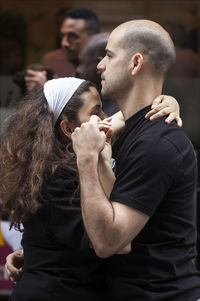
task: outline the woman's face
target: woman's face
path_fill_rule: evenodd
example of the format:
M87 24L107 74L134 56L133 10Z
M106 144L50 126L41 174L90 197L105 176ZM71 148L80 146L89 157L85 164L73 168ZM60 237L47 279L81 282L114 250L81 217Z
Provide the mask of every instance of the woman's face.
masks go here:
M86 92L83 93L81 97L83 101L83 104L79 111L78 115L80 123L80 125L85 122L89 121L89 120L92 115L96 115L101 119L102 119L106 118L106 114L102 111L102 105L99 94L96 89L95 87L90 87L90 90Z

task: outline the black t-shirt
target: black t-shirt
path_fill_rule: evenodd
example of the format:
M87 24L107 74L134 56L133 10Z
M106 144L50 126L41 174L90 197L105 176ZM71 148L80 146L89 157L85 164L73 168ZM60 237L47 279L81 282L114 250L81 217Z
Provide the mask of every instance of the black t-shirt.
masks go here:
M42 301L48 300L63 301L103 301L104 286L103 267L104 260L97 257L93 249L90 248L88 237L85 231L82 220L78 187L78 182L75 175L67 170L62 168L58 168L53 176L47 177L43 185L42 192L42 197L44 201L44 205L31 220L23 236L22 244L24 249L24 272L22 277L15 287L11 299L21 301L25 300Z
M111 300L146 300L194 301L200 297L200 274L196 269L193 262L196 252L195 248L196 236L194 209L194 195L196 184L197 173L196 160L192 144L181 129L174 122L169 125L164 123L164 118L151 122L144 117L150 107L146 107L126 121L125 130L115 144L113 150L113 155L116 161L116 180L110 197L112 201L123 203L144 213L150 217L149 221L133 241L131 254L125 255L116 255L111 257L108 262L108 272L107 277Z
M106 113L107 116L111 116L117 112L119 111L119 109L117 105L113 100L109 99L101 99L102 103L102 109L104 113Z

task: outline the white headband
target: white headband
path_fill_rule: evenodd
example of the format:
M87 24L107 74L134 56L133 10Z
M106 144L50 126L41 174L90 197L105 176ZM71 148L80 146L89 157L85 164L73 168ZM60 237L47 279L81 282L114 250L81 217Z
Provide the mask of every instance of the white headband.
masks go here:
M54 125L55 125L58 118L65 106L68 102L74 93L78 88L84 80L72 77L64 78L54 79L47 81L44 85L44 86L43 90L49 106L51 110L54 114Z

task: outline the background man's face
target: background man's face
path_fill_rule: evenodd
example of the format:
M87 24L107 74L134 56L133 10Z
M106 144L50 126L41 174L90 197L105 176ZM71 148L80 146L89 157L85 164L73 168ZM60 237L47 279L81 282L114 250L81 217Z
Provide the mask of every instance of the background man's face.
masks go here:
M97 73L97 65L98 61L96 57L90 55L90 54L87 48L84 47L83 51L82 49L79 56L79 64L77 70L78 73L80 74L81 78L91 81L96 84L97 84L97 81L100 81L100 77Z
M85 41L88 36L87 34L85 21L81 19L76 19L68 18L63 21L60 31L61 37L61 45L64 51L65 51L66 57L69 61L78 61L78 58L80 50Z

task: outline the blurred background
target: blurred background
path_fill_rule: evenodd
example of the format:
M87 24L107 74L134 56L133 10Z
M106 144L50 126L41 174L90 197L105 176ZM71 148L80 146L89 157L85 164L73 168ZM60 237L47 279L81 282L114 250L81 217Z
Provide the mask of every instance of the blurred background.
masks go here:
M163 93L174 96L179 102L181 110L181 116L183 120L183 127L193 143L197 156L200 162L200 48L200 0L86 0L75 0L71 1L59 0L8 0L0 2L0 118L1 130L5 119L12 111L14 106L22 95L21 87L13 80L18 72L22 72L29 66L35 64L44 64L46 54L61 47L59 31L62 21L63 13L71 8L86 7L95 12L99 19L101 27L101 32L109 32L118 25L123 22L128 20L145 18L158 22L166 28L170 34L176 47L177 59L176 65L172 71L164 86ZM5 257L12 249L7 243L2 234L0 228L0 301L11 292L12 286L4 269ZM200 227L200 211L199 207L200 195L200 181L199 179L196 194L198 232ZM197 264L199 267L199 258L197 258ZM200 249L199 244L198 238L198 249Z

